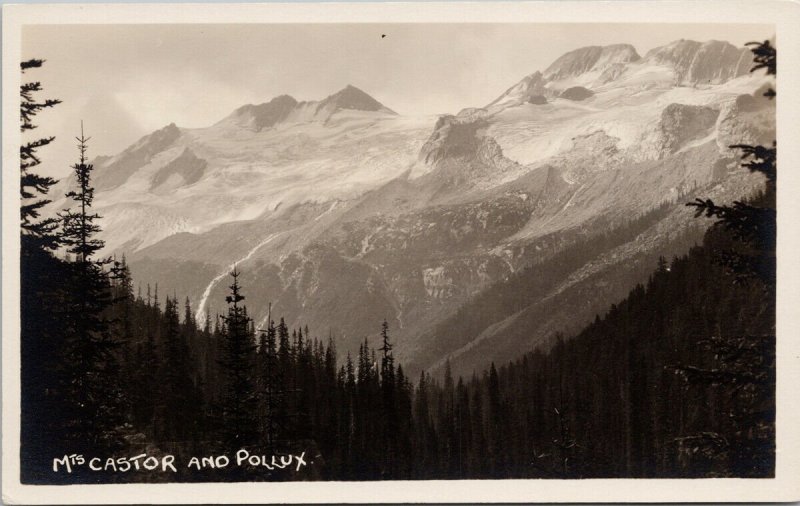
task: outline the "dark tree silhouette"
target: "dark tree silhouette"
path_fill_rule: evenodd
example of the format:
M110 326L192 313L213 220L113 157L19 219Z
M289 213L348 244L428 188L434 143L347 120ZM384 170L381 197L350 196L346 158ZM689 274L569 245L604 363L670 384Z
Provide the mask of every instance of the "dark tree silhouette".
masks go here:
M53 178L39 175L32 169L42 163L36 150L51 143L56 137L50 136L27 142L20 147L21 199L21 227L24 255L32 246L54 251L59 245L57 233L58 219L53 217L41 219L40 210L51 201L45 197L57 181ZM42 91L41 82L26 82L20 86L20 115L22 133L37 128L32 119L42 110L53 107L62 101L55 99L37 101L34 97L34 93ZM41 67L45 60L33 59L20 63L23 74L27 70Z
M37 174L34 169L43 162L36 150L51 143L55 137L46 137L24 143L20 146L21 214L20 301L21 391L22 475L25 480L41 480L48 476L44 465L51 449L59 447L60 417L46 417L43 413L61 413L63 395L59 383L58 356L62 348L64 303L69 290L62 282L70 276L68 266L50 253L60 245L58 233L58 218L41 218L40 211L48 202L47 195L56 180ZM26 82L21 87L20 121L23 136L37 127L32 121L39 112L59 104L58 100L50 99L38 102L33 95L43 89L39 82ZM21 63L22 73L42 66L43 60L33 59Z
M259 412L262 419L260 426L261 437L260 442L271 453L275 451L278 443L280 428L278 424L278 412L283 394L278 367L276 328L269 311L267 329L260 331L257 355L259 406Z
M87 448L115 448L121 446L121 426L125 420L124 406L125 400L121 392L117 350L121 340L111 332L108 311L113 302L109 277L104 268L111 259L94 259L94 254L105 246L103 241L95 237L101 228L95 222L100 216L91 212L94 194L91 182L92 165L86 162L87 140L82 131L78 139L79 161L73 168L79 188L66 194L77 204L77 210L66 209L61 215L63 232L61 241L76 258L70 265L70 290L63 315L64 339L61 349L62 357L62 387L65 400L67 438L74 445Z
M223 392L221 401L220 440L229 448L238 448L256 444L256 392L253 380L255 343L249 329L250 321L245 307L239 304L246 298L242 295L238 279L240 274L235 267L230 274L232 281L229 295L225 298L228 305L228 314L223 317L224 325L222 329L223 353L220 361L223 377Z
M60 214L62 220L63 232L62 241L67 247L67 251L75 255L78 262L84 264L84 268L92 262L91 257L98 251L104 247L104 242L95 237L100 230L100 226L96 222L101 217L97 214L90 212L94 198L94 189L91 184L92 164L87 163L86 154L90 138L85 137L83 131L83 124L81 124L81 136L76 138L80 155L79 162L73 166L73 172L79 189L68 192L66 196L74 201L78 205L78 210L66 209ZM101 266L110 262L102 261Z

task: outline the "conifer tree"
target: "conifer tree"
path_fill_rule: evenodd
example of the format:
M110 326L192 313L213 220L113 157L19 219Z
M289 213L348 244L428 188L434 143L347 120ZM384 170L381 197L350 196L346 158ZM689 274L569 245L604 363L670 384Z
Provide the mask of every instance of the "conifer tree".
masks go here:
M177 299L168 297L165 304L163 323L162 339L164 343L164 366L161 377L160 389L163 411L161 417L162 425L160 439L164 441L180 441L188 439L193 433L196 422L199 418L199 399L195 392L195 388L191 376L191 366L189 348L179 322Z
M411 478L414 457L414 448L412 439L414 430L413 421L412 401L413 397L413 386L405 374L402 365L399 364L397 368L396 381L396 397L397 433L396 438L398 450L396 458L396 478Z
M67 251L75 255L78 262L86 268L91 263L98 265L91 257L97 252L104 247L104 242L95 236L100 232L100 227L96 222L100 217L97 213L91 213L94 196L94 189L91 183L92 164L87 163L86 155L88 148L88 139L84 135L82 125L81 130L81 136L77 138L80 157L79 162L73 165L73 171L79 189L67 192L66 197L73 200L78 206L78 210L66 209L60 214L62 220L63 232L62 241L67 247ZM100 265L105 265L111 261L101 261Z
M230 293L226 298L228 305L228 315L223 317L223 353L220 364L223 376L224 388L221 401L221 440L229 448L238 448L255 444L257 431L256 420L257 410L255 386L253 382L253 361L255 346L249 330L250 320L247 316L245 307L239 304L246 298L241 294L241 288L238 281L240 274L235 267L230 274L232 278Z
M415 436L414 446L418 454L419 468L417 472L419 477L424 477L424 474L419 474L422 469L429 468L433 468L433 458L434 452L432 446L431 433L434 429L430 416L430 411L428 389L429 391L428 378L423 370L420 374L415 397L414 408L414 420Z
M397 471L398 449L397 444L398 432L396 382L394 359L392 352L392 345L389 340L388 323L385 319L381 327L382 346L378 349L382 352L381 363L381 415L382 443L383 454L381 461L381 473L383 478L389 478L396 475Z
M53 251L58 247L59 241L56 231L58 227L58 219L54 217L41 219L40 210L51 201L45 198L52 186L57 183L55 179L37 174L32 169L42 163L36 149L49 145L56 137L50 136L27 142L20 146L20 165L21 181L20 188L22 201L21 208L21 230L23 238L23 255L31 246ZM32 118L43 110L58 105L62 101L55 99L46 99L38 102L34 97L34 93L42 91L41 82L26 82L20 86L20 115L22 133L36 128ZM45 60L31 59L21 63L22 73L30 69L41 67Z
M91 212L94 194L91 182L92 165L86 162L87 140L82 131L78 139L79 161L73 168L79 188L66 194L77 204L77 210L66 209L61 215L63 232L61 241L76 258L71 267L72 275L69 281L71 286L64 324L66 337L63 348L63 384L68 414L66 428L70 437L83 444L92 444L96 447L106 447L121 443L117 440L122 436L114 431L123 422L125 403L120 386L117 350L120 341L111 333L106 310L112 305L111 288L104 266L110 263L110 259L95 259L94 254L104 247L103 241L95 237L101 228L95 222L100 216Z
M259 398L261 409L259 410L262 418L261 429L261 442L271 454L275 451L278 443L280 430L279 422L280 408L283 394L278 367L277 344L275 323L271 320L271 310L268 316L268 327L260 333L258 350Z
M133 290L133 283L130 270L124 253L120 261L113 261L109 274L109 278L112 288L113 319L114 327L114 331L126 344L130 343L133 336L133 306L135 301Z
M196 329L197 327L197 322L194 313L192 312L191 303L188 295L185 300L184 307L184 318L183 323L187 328Z
M457 441L457 436L455 424L455 395L454 384L449 358L445 363L443 392L441 396L439 414L440 421L439 430L442 435L440 440L442 445L442 464L447 477L451 477L454 472L457 465L457 457L456 453Z
M143 326L139 325L133 288L133 283L125 255L123 254L121 260L112 262L108 276L111 287L111 305L108 311L110 330L118 344L116 351L116 362L119 366L119 378L127 378L126 382L120 380L120 386L128 402L128 417L136 418L136 411L140 407L134 407L135 399L142 394L141 386L136 380L140 375L139 359L141 359L141 341L138 337ZM149 371L156 370L151 367Z
M294 388L289 385L294 373L294 366L288 326L281 316L276 331L278 341L277 360L277 368L275 378L276 385L279 385L279 389L276 393L273 425L276 429L276 445L285 446L291 438L291 409L289 395Z
M382 344L378 351L382 351L381 366L381 377L382 387L386 393L386 395L390 395L394 388L395 375L394 360L392 352L392 345L390 342L388 332L388 324L386 320L384 320L381 327L381 334Z
M43 162L36 150L51 143L55 137L47 137L23 143L20 147L21 235L20 281L21 415L22 478L27 482L47 479L49 474L36 472L37 464L51 452L60 447L62 423L50 414L62 412L64 398L60 371L65 305L68 288L62 282L70 276L68 265L51 254L59 245L58 218L41 218L40 211L48 203L47 194L56 181L36 173L34 169ZM20 87L20 111L21 131L23 135L38 127L33 122L34 116L43 110L57 105L61 101L52 99L38 101L33 95L42 90L40 82L25 82ZM21 73L40 67L44 61L33 59L21 63Z

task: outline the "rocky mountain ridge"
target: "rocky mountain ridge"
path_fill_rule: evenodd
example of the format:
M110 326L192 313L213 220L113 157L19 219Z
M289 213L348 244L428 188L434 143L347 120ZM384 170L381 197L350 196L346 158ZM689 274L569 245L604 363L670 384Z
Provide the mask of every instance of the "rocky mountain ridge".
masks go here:
M350 85L320 101L300 102L288 95L282 95L274 98L268 102L256 105L250 104L241 107L219 123L223 125L229 123L259 131L287 122L292 123L314 121L327 122L334 114L344 111L363 111L393 115L397 114L361 90L351 85Z
M635 80L643 75L650 74L641 84L648 87L697 86L719 85L748 73L752 65L752 53L746 48L737 48L728 42L718 41L701 42L686 40L679 40L664 46L652 49L642 58L632 46L627 44L585 47L568 52L556 60L543 72L537 71L510 88L487 107L494 108L514 107L532 101L543 103L542 98L556 98L571 86L594 90L626 80Z

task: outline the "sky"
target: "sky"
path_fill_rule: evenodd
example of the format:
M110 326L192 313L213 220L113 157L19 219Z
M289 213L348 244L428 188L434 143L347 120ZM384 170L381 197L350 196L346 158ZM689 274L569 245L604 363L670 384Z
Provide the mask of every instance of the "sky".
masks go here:
M648 50L679 39L726 40L739 47L750 40L763 40L773 36L775 28L765 25L735 24L422 24L319 24L35 25L23 27L22 58L45 58L44 67L28 71L23 79L41 81L44 90L39 98L60 98L63 103L40 114L36 134L57 136L56 141L43 151L43 172L58 177L67 173L75 155L73 138L79 133L81 119L91 140L90 156L115 154L147 134L170 123L189 128L208 127L244 104L266 102L277 95L288 94L299 100L320 100L350 84L363 90L388 107L403 115L432 115L457 112L463 108L485 106L525 76L546 67L565 52L585 46L631 43L643 57Z

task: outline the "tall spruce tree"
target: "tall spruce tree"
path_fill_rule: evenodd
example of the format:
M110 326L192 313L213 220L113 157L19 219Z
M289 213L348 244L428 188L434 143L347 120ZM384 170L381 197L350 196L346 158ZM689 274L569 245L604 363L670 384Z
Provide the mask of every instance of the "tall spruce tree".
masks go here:
M382 444L383 454L381 460L381 478L396 477L398 460L398 446L397 393L396 374L392 349L389 337L388 323L385 319L381 326L381 345L379 349L382 355L381 360L380 378L381 398L381 415L380 419L382 435Z
M276 328L269 312L267 329L261 331L259 339L258 356L259 399L261 423L260 428L261 433L260 441L271 454L275 451L279 440L280 432L280 414L283 396L283 391L279 372L277 350Z
M110 263L110 259L95 259L94 254L104 247L103 241L95 237L101 227L95 222L100 216L91 212L94 195L91 179L93 166L86 161L87 141L82 129L78 142L79 162L73 166L78 188L66 194L77 206L77 210L67 209L60 213L63 232L61 241L74 256L71 266L70 289L64 317L65 340L62 347L61 379L67 405L67 437L75 444L86 445L90 448L114 447L121 445L121 433L117 430L124 421L125 400L120 387L117 349L119 342L111 332L107 312L113 301L106 265Z
M294 363L288 327L283 317L281 317L276 330L278 342L276 382L280 389L277 396L274 400L274 424L276 428L276 444L281 447L287 446L292 438L293 407L290 403L290 394L294 392L294 387L291 382L294 375Z
M242 294L238 279L240 274L235 267L230 274L232 281L229 295L225 298L228 305L227 315L222 317L224 324L222 331L223 346L220 364L224 382L221 403L221 413L220 442L226 444L228 449L238 448L257 444L257 403L254 376L253 359L255 355L255 344L250 331L250 319L247 315L246 308L240 304L245 298Z
M387 392L394 389L395 376L394 359L392 352L393 347L389 338L388 323L385 319L381 326L381 346L378 351L381 351L381 380L382 386Z
M76 256L76 261L86 270L90 264L103 265L110 263L110 260L95 261L92 256L104 247L104 242L95 236L102 230L96 221L100 219L99 215L91 212L94 196L94 189L91 183L93 165L88 163L86 156L89 138L85 138L83 130L83 124L81 124L81 136L77 138L79 154L79 162L72 166L78 188L67 193L66 197L74 201L78 205L78 210L66 209L59 215L62 221L63 230L62 243L67 247L67 251Z
M58 218L41 218L40 211L48 203L47 194L56 181L36 173L35 169L43 162L36 150L51 143L55 137L45 137L20 144L21 203L20 311L21 383L21 477L24 482L39 482L50 477L42 460L60 445L62 424L55 414L63 411L63 393L60 389L59 359L64 331L62 315L68 290L62 281L69 277L68 266L50 253L59 246ZM20 86L20 125L23 136L38 127L32 121L39 112L57 105L60 101L53 99L39 101L33 96L43 89L40 82L27 82ZM43 60L33 59L21 63L21 72L42 67Z
M54 250L59 246L59 240L56 231L59 224L58 219L54 217L41 219L40 210L51 201L45 198L52 186L57 183L56 179L38 174L32 169L42 163L36 150L53 142L56 137L48 136L24 143L20 147L21 203L21 229L24 254L32 247ZM23 83L20 88L20 107L21 129L23 133L37 128L32 119L42 110L53 107L62 101L55 99L46 99L38 102L34 97L34 93L41 91L42 87L39 81ZM20 63L23 74L27 70L41 67L45 60L31 59Z

